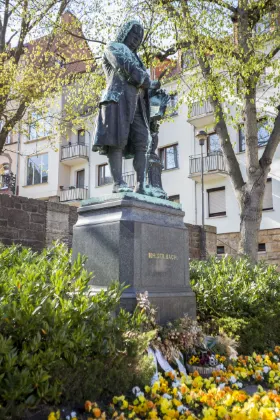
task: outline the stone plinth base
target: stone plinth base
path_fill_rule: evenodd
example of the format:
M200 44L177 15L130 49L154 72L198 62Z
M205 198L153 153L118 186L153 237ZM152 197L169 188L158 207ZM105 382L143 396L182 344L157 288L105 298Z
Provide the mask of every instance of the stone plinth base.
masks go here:
M184 213L180 210L180 205L164 200L128 193L122 193L95 199L86 200L78 210L79 216L73 232L73 258L79 253L86 255L88 259L86 268L94 273L92 284L97 288L108 286L112 281L117 280L129 286L122 296L122 306L132 311L136 303L135 297L138 292L148 291L150 300L157 306L159 321L162 323L179 317L186 313L194 318L196 311L195 296L190 287L189 282L188 239L187 230L183 222Z

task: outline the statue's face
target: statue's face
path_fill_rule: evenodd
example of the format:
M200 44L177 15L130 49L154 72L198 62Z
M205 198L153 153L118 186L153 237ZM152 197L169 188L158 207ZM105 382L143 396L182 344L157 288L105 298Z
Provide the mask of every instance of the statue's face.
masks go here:
M126 37L124 41L124 43L130 50L135 51L138 49L142 41L143 37L143 30L141 26L135 25L134 25L129 32Z

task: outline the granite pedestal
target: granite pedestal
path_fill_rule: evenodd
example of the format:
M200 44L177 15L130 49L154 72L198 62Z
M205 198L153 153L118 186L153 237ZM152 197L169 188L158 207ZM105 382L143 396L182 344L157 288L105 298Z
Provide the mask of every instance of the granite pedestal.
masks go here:
M80 253L89 257L85 267L94 273L94 277L92 281L93 288L97 290L108 286L112 281L117 280L129 286L122 295L122 306L132 311L136 303L136 293L148 291L150 300L158 309L158 319L162 323L179 317L186 313L194 318L196 311L195 296L190 287L189 280L189 262L187 229L183 222L184 213L178 204L163 200L131 193L120 193L98 198L94 198L84 201L78 211L78 221L74 227L73 242L73 257Z

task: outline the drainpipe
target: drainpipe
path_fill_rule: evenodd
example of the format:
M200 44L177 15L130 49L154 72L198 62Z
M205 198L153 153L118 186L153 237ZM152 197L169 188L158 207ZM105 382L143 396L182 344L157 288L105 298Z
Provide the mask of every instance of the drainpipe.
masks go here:
M19 174L20 156L20 147L21 135L20 130L19 128L18 139L17 151L16 164L16 176L15 191L15 195L19 195L18 192L19 187L18 183Z

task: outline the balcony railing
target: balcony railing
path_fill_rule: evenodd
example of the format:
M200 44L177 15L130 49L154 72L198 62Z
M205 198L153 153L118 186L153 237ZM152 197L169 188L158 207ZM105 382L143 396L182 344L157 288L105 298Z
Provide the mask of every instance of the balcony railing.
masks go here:
M201 105L201 102L197 101L192 104L192 109L191 113L190 118L193 118L207 114L209 114L213 113L212 107L209 101L204 101Z
M84 200L88 198L88 188L86 187L75 187L71 188L65 188L64 189L60 191L60 202L75 201Z
M226 173L227 172L222 152L213 152L207 156L203 156L203 159L204 173L209 173L214 171L217 172L222 172ZM201 158L200 154L195 156L190 156L190 172L189 170L190 175L201 173Z
M71 144L64 146L61 147L61 160L71 159L74 158L78 157L88 159L89 155L89 149L88 145L76 143L77 144Z
M133 188L134 188L135 184L135 172L125 172L127 173L123 173L123 180L127 183L128 187Z

